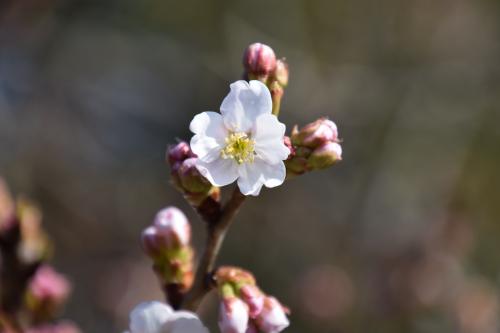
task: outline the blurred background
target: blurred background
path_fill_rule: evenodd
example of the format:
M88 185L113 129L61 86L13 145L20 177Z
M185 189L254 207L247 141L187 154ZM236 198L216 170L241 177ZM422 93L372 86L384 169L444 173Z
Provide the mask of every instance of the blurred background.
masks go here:
M4 0L0 2L0 172L16 195L22 193L38 202L44 213L44 223L57 246L53 264L73 281L74 291L64 316L74 320L87 332L121 332L127 327L129 311L142 300L163 298L148 260L140 251L139 234L161 207L175 205L183 209L192 221L197 250L203 245L204 226L179 193L169 186L169 172L164 160L166 145L190 137L188 125L194 114L207 110L217 110L231 83L242 75L241 55L248 43L265 42L290 63L291 81L285 93L280 118L290 127L295 124L303 125L325 114L337 123L343 142L343 161L329 170L306 174L246 202L225 243L219 263L239 265L254 272L263 290L280 298L292 311L290 332L422 332L499 333L500 247L500 1L491 0L392 0L186 1L144 0ZM215 333L216 301L214 296L206 300L200 313Z

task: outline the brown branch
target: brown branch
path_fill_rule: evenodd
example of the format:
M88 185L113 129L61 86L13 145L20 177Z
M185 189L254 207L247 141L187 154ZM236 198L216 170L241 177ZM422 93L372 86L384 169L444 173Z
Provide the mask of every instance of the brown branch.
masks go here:
M186 296L183 308L194 311L198 306L203 298L213 287L212 281L212 274L217 257L226 234L238 211L246 197L236 187L232 196L223 209L219 219L215 221L207 221L207 240L203 254L199 263L192 289Z
M14 225L8 230L4 230L0 236L0 253L2 264L0 271L0 322L5 328L9 328L11 332L23 332L17 315L22 305L24 295L29 281L39 266L39 262L28 264L21 262L18 256L17 250L21 239L21 234L19 221L17 219L9 224Z

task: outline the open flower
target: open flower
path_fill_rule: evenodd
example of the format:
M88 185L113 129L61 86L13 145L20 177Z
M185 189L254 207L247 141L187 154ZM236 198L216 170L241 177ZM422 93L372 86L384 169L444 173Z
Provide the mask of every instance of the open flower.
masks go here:
M186 311L175 311L169 306L160 302L152 301L154 302L145 302L138 305L130 314L130 323L129 332L125 333L209 333L208 329L204 326L198 317L193 313Z
M221 113L211 112L204 112L195 116L190 125L190 130L195 134L190 143L192 151L198 156L196 167L214 186L225 186L237 180L240 191L246 195L258 195L263 185L271 188L282 184L286 175L286 170L283 162L288 156L290 151L283 142L285 130L285 125L278 121L277 117L271 114L272 110L272 102L270 93L267 87L259 81L252 81L248 82L241 80L230 84L230 92L223 101L220 108Z

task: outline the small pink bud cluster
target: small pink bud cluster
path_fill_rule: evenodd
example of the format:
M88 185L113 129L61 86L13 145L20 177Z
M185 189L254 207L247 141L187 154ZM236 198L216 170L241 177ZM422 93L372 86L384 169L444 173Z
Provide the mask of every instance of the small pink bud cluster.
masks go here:
M220 191L218 187L213 187L209 181L201 175L195 166L196 156L192 151L188 143L181 141L177 145L170 147L167 151L167 159L171 169L171 178L173 183L178 190L183 193L187 200L195 207L199 207L207 200L219 202L220 196Z
M269 89L270 90L273 102L273 114L277 115L279 111L280 103L282 97L284 93L284 88L288 85L289 73L288 65L284 59L277 59L276 55L272 48L267 45L260 43L253 43L247 47L243 55L244 77L247 80L258 80L266 84Z
M71 291L71 286L67 279L62 274L58 273L50 266L46 264L39 267L29 284L26 297L26 303L31 312L34 313L37 319L51 319L56 315L58 311L66 301Z
M285 139L285 143L291 148L291 154L286 162L287 172L289 176L298 175L307 171L323 169L328 167L341 160L342 149L339 143L338 132L336 124L330 120L325 118L321 118L305 126L300 130L295 126L289 139Z
M142 234L142 246L146 254L152 258L154 262L154 268L157 274L165 285L174 284L179 285L181 290L186 290L190 288L193 280L193 250L191 246L191 228L188 220L184 214L178 209L174 207L168 207L158 212L151 226L147 227Z
M252 274L239 268L233 267L220 267L216 274L216 278L221 299L219 317L219 327L222 333L250 333L254 332L277 333L285 329L289 324L286 314L289 311L274 298L263 293L258 287Z
M1 298L0 313L22 319L19 323L1 319L1 332L47 332L70 333L79 332L74 325L61 324L44 326L45 323L53 322L70 294L71 288L70 284L64 276L58 273L46 263L52 252L52 246L42 224L42 213L35 205L25 199L14 200L11 196L4 181L0 177L0 247L2 275L0 281Z

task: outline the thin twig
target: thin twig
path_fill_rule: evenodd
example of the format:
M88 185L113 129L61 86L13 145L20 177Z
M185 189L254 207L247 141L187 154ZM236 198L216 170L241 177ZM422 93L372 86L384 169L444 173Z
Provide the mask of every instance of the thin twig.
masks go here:
M217 257L226 234L237 212L244 201L245 197L236 187L231 198L225 206L219 219L207 224L207 242L197 270L193 287L187 295L184 304L184 308L194 311L198 306L205 295L212 289L211 276Z

